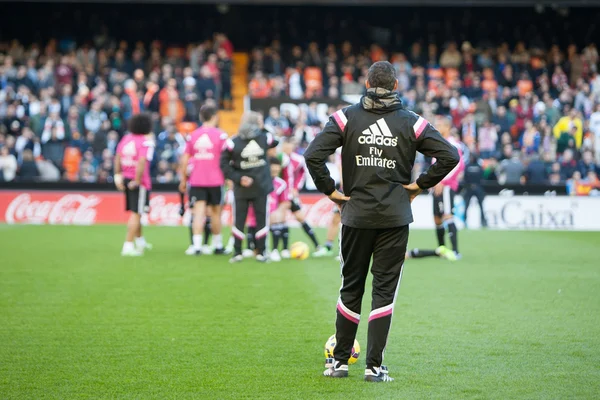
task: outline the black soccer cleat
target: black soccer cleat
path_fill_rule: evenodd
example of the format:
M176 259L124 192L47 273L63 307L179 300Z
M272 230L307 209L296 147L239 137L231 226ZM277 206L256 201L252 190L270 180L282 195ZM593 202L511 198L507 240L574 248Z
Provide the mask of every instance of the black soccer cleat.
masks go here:
M218 248L214 249L213 254L216 255L222 255L227 254L225 248L221 247L222 248Z
M325 366L327 368L323 373L324 377L337 378L348 378L348 364L342 364L341 362L337 362L331 358L327 358Z
M388 373L387 367L383 366L379 367L366 368L365 373L364 380L368 382L391 382L395 380L389 376Z

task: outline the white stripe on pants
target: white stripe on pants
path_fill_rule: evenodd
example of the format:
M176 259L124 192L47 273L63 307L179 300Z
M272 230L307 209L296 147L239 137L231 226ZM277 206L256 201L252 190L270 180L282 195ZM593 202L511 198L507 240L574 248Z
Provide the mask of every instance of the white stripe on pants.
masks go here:
M451 215L452 213L451 198L451 188L448 186L444 186L443 189L443 206L444 208L443 213L446 215Z
M139 187L138 196L138 205L137 210L138 214L142 215L144 212L146 202L147 190L142 186Z

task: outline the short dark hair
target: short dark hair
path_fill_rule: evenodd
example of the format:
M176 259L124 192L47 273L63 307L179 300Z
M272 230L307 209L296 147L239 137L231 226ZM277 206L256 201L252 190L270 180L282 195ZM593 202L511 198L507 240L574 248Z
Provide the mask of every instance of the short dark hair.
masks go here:
M395 85L396 79L396 72L392 64L386 61L378 61L371 66L368 71L368 75L367 79L371 88L383 88L389 90L393 90Z
M131 133L135 134L146 135L152 131L152 121L151 116L147 113L141 113L131 117L128 124L128 128Z
M213 116L217 114L217 109L214 105L204 104L200 109L200 118L202 122L205 122L210 120Z
M272 165L277 165L281 166L282 164L280 159L276 157L272 157L269 159L269 163Z

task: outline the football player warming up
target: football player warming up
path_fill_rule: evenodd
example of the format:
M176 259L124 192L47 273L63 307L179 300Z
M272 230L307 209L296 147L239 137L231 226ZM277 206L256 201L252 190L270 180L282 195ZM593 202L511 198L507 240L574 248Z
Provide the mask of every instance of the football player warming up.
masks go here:
M281 154L281 161L282 171L281 176L287 185L291 199L291 211L296 219L301 225L303 230L311 240L315 247L316 251L312 253L313 257L321 257L334 254L327 247L321 246L316 236L312 227L306 222L299 196L299 192L304 186L306 179L305 161L303 157L295 152L297 146L295 138L288 138L283 141L281 148L283 154ZM289 238L289 229L286 225L282 234L285 238Z
M274 189L270 194L268 199L270 216L270 228L272 236L272 250L270 256L271 261L278 262L283 258L290 258L288 246L288 237L283 236L284 233L289 231L286 223L287 211L290 207L290 192L285 181L279 177L282 168L281 161L277 158L270 158L271 175L273 179L273 185ZM283 248L280 255L279 250L279 242L283 240Z
M433 204L434 220L436 227L436 233L438 244L444 253L443 256L448 259L453 261L461 258L458 248L458 241L457 228L454 221L454 198L458 189L460 176L465 168L460 142L451 135L451 122L448 118L440 117L437 123L440 132L444 138L458 150L460 156L460 160L457 166L437 185L432 189L433 197ZM445 239L446 227L453 251L449 251L445 246Z
M126 211L131 212L128 222L126 238L121 251L122 256L141 256L145 249L150 249L151 245L146 242L142 234L141 215L149 210L149 200L151 188L150 163L153 157L155 145L153 140L147 137L151 131L152 121L148 114L143 113L133 116L129 121L128 132L120 141L117 147L114 165L114 181L117 189L125 194Z
M193 218L192 227L193 234L192 243L185 253L189 255L198 255L202 254L203 237L208 209L211 216L212 244L215 254L224 254L224 250L221 232L222 190L224 182L224 176L219 164L222 148L228 138L227 134L217 128L218 118L216 106L204 105L199 112L203 125L192 133L190 140L187 142L185 152L181 159L180 172L181 179L179 189L183 194L187 189L187 176L188 164L191 170L189 195Z

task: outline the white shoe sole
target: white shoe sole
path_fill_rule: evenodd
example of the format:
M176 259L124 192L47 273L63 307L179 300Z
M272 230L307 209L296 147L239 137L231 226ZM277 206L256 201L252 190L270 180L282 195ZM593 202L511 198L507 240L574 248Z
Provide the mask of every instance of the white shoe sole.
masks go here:
M139 257L143 255L143 253L137 252L134 253L130 252L125 253L121 252L121 256L126 257Z

